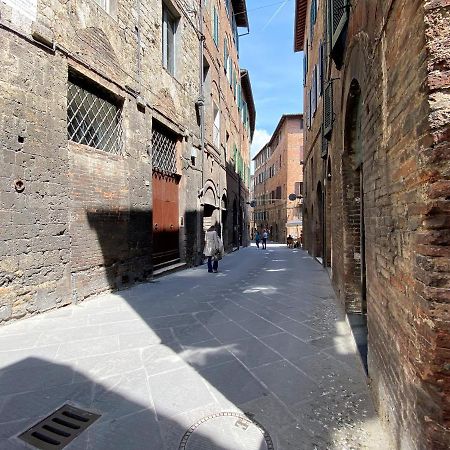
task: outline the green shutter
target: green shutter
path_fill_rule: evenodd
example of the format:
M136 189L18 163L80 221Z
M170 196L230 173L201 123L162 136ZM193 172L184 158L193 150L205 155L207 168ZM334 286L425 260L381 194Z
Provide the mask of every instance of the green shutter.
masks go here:
M330 33L331 41L331 45L333 50L335 46L345 28L348 19L349 1L347 0L331 0L330 3L331 9L330 13L331 27Z

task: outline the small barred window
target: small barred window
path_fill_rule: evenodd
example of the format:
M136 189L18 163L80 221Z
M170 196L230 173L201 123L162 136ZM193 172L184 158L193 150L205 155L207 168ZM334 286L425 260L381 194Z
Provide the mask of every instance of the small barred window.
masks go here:
M176 159L176 147L177 141L176 136L167 131L163 127L157 126L154 123L152 133L152 160L153 170L167 174L177 174Z
M122 117L122 108L107 99L99 89L86 86L78 81L69 79L68 84L68 100L67 109L68 139L74 142L82 144L114 154L122 155L123 140Z

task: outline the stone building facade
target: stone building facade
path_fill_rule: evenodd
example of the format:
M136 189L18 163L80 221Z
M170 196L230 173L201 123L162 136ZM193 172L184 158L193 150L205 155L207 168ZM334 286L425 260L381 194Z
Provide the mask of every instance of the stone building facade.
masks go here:
M449 302L450 298L450 199L449 195L450 153L450 5L448 1L384 1L296 0L295 50L305 53L305 100L304 213L305 247L314 256L323 257L324 264L330 268L333 285L349 316L368 320L368 375L379 413L391 428L397 449L444 449L450 446Z
M211 147L212 126L206 96L202 96L204 86L202 52L210 46L211 1L179 1L75 0L67 2L0 0L0 83L2 90L0 101L0 214L2 226L0 237L0 323L71 303L76 303L98 292L117 289L151 277L158 269L179 264L198 265L202 253L205 205L209 187L216 190L215 206L232 224L233 215L229 211L235 196L242 204L248 197L248 176L242 168L249 159L249 143L253 134L255 113L248 73L239 68L236 47L230 44L235 66L236 83L241 91L232 111L227 109L231 88L218 81L222 76L223 46L217 47L212 57L217 65L217 102L223 122L233 117L233 126L221 128L218 145ZM237 27L247 27L245 1L219 3L221 39L238 12L240 18L234 29L237 42ZM226 154L226 130L241 153ZM226 201L219 205L219 192L224 192ZM230 8L226 22L224 16L225 8ZM244 216L239 227L245 229Z
M301 164L303 157L303 114L287 114L282 116L270 140L254 157L255 171L253 179L253 189L256 205L253 210L252 225L261 232L264 228L269 231L270 235L269 239L275 242L284 243L289 234L296 238L300 238L302 222L301 205L302 201L300 197L303 187L303 176ZM297 194L297 199L289 200L289 194Z

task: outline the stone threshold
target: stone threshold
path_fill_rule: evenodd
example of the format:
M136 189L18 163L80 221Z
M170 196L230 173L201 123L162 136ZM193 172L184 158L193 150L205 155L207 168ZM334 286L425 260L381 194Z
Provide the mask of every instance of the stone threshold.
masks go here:
M175 272L183 270L187 268L187 264L184 262L180 262L155 270L153 273L153 279L162 277L163 276L168 275Z

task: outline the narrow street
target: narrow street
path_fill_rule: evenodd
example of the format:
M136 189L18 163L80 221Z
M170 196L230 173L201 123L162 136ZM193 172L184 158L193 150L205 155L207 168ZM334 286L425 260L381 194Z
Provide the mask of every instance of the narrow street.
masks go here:
M265 251L250 247L226 256L221 262L218 274L207 274L205 266L181 272L113 294L104 295L83 303L5 326L0 331L0 449L27 448L15 437L65 403L98 412L102 416L69 445L67 449L197 449L247 450L356 449L389 449L369 397L364 372L347 325L338 308L326 273L318 263L301 250L272 245ZM259 429L246 437L245 426L239 429L237 413L229 423L209 417L222 412L245 413L265 429L270 438ZM199 425L181 447L182 436L194 424ZM207 416L211 420L197 423Z

